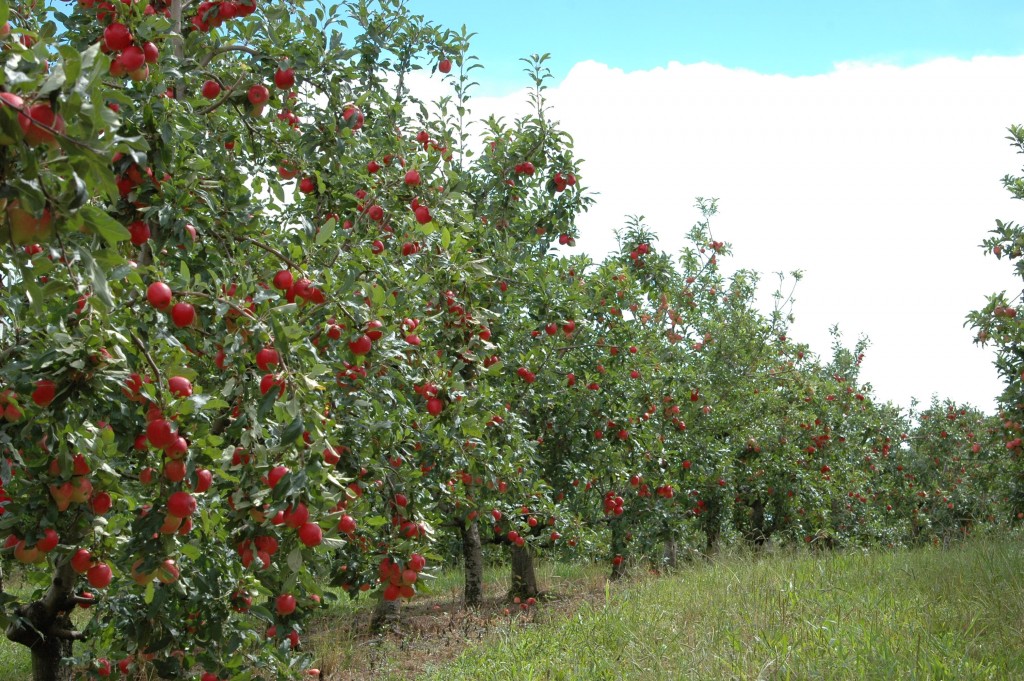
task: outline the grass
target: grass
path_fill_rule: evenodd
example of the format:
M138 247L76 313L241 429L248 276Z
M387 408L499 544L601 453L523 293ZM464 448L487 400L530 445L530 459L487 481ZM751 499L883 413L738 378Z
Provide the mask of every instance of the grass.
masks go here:
M504 680L700 679L704 681L735 679L793 680L828 679L1003 680L1024 677L1024 545L1009 541L976 541L946 550L930 548L911 551L811 555L800 553L759 559L748 556L723 556L712 563L688 568L669 578L646 580L610 590L602 603L584 605L570 617L529 628L508 628L495 639L467 651L453 664L435 668L423 681Z
M606 567L538 563L538 578L552 599L525 611L501 600L508 587L507 568L485 573L487 601L481 609L467 612L458 605L462 579L458 571L445 572L432 584L433 595L417 599L403 608L403 633L376 637L366 631L372 598L348 600L317 615L305 640L328 680L504 681L638 679L762 680L767 681L828 679L997 680L1024 678L1024 544L1007 539L973 541L947 549L931 548L888 552L784 553L763 557L738 552L722 554L712 561L689 564L670 576L642 576L614 585L605 584ZM16 645L0 641L0 679L28 679L27 653Z

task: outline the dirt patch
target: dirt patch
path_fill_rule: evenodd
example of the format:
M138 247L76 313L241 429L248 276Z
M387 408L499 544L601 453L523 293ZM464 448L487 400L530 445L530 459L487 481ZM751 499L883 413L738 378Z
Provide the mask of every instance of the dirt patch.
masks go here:
M402 605L400 630L377 635L370 631L370 611L366 609L347 616L325 615L311 622L308 640L317 654L321 677L327 681L380 681L386 679L414 679L422 673L436 669L454 660L467 648L495 638L501 633L571 617L584 604L599 605L605 602L604 585L576 584L573 589L546 593L533 605L511 603L501 597L486 598L480 607L467 610L456 596L425 598Z

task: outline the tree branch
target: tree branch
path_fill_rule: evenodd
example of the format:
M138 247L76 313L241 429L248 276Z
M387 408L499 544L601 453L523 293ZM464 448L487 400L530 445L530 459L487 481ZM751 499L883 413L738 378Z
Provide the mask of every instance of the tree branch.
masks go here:
M302 268L291 260L278 250L266 244L251 237L236 237L236 241L251 243L260 248L274 255L280 260L291 268L296 270L302 273Z
M158 396L162 402L163 397L162 392L162 381L161 374L154 360L148 351L142 340L132 331L130 335L133 341L136 346L144 356L153 372Z
M217 55L233 51L243 52L259 59L268 58L258 51L245 45L236 44L232 44L219 47L208 53L199 63L200 67L206 67L213 59Z
M85 640L86 636L83 631L71 630L55 627L50 630L50 634L55 637L68 640L77 641Z

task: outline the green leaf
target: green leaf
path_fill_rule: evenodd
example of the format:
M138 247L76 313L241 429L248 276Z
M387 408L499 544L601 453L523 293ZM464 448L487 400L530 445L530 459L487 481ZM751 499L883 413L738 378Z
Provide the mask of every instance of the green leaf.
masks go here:
M327 242L334 233L336 225L336 220L332 217L320 228L316 235L315 242L316 244L321 245Z
M107 309L113 309L114 303L103 268L94 260L88 251L82 251L81 255L83 262L87 265L90 276L92 289L94 294Z
M147 605L152 604L155 596L155 588L154 583L155 582L151 581L147 583L146 589L144 595L144 601Z
M257 418L261 420L271 411L276 400L279 395L279 391L276 387L267 391L267 392L262 398L257 410Z
M96 231L110 246L114 246L119 242L130 239L130 233L125 227L100 208L92 205L85 205L80 211L86 225Z
M65 76L69 82L77 82L81 68L81 56L77 50L68 45L64 45L57 48L63 59L63 65ZM0 23L5 20L0 19Z
M304 427L303 419L302 419L301 415L297 417L282 430L281 439L282 444L291 444L303 433Z
M61 89L67 81L62 64L58 64L51 72L37 92L37 96L44 98L48 95Z
M442 249L447 250L450 244L451 240L451 235L449 229L445 227L441 229L441 243Z
M303 563L303 559L301 550L299 547L295 547L289 554L287 558L287 564L292 571L297 573L301 570Z

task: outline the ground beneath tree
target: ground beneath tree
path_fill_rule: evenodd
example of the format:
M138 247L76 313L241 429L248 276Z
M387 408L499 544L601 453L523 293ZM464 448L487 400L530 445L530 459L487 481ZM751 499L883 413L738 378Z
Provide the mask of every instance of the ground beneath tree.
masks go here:
M487 597L479 608L466 609L457 593L436 597L418 598L403 604L400 631L377 634L370 631L371 610L367 608L341 617L336 613L323 614L312 621L307 639L316 655L322 678L326 681L373 681L414 679L422 673L436 669L454 660L468 647L485 642L503 634L570 617L585 603L600 604L606 599L604 583L594 578L577 583L561 584L559 588L548 591L533 606L508 602L501 587L485 588L485 593L502 594Z

